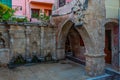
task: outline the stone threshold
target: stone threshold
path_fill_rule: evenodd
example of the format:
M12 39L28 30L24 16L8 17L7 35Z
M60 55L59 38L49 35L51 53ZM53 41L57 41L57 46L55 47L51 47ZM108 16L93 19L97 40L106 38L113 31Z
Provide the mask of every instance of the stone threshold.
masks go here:
M111 78L112 76L108 74L104 74L104 75L99 76L87 79L88 80L113 80Z

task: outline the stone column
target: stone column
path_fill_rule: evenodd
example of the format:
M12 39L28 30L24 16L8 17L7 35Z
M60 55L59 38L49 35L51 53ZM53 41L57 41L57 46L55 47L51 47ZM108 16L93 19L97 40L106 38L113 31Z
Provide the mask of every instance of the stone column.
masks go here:
M86 73L91 76L98 76L104 74L105 65L105 61L104 56L105 58L104 50L104 46L105 38L104 40L105 35L103 22L105 21L105 0L90 0L88 3L88 7L87 12L86 10L87 15L85 15L86 19L86 23L88 24L85 24L85 28L87 32L89 35L91 42L90 41L87 43L91 45L88 48L86 45L86 47L88 51L85 55L86 59ZM90 44L91 43L93 44Z
M13 56L14 58L14 50L13 52L14 45L13 47L14 43L14 31L13 30L9 30L10 38L10 58L9 58L10 60Z
M57 55L57 59L60 60L61 59L65 59L65 50L64 46L61 45L65 45L61 43L64 41L58 41L57 44L56 51Z
M28 17L27 18L29 21L31 17L31 13L30 2L28 1L26 1L26 15L24 15Z
M30 57L30 53L29 55L30 52L29 51L30 47L29 49L30 44L29 46L30 39L29 41L29 36L31 32L30 27L28 26L26 26L26 34L25 32L26 36L26 56L25 54L26 58Z
M40 34L41 38L40 43L41 46L39 47L41 48L40 53L41 53L40 56L44 56L44 27L41 27L41 31Z
M95 76L102 75L104 72L105 63L104 56L106 56L102 54L96 55L88 55L87 53L86 58L86 73L90 76Z
M56 61L57 60L57 56L56 47L56 38L55 31L52 32L53 40L52 38L53 42L53 45L54 43L53 48L53 54L54 52L53 57Z

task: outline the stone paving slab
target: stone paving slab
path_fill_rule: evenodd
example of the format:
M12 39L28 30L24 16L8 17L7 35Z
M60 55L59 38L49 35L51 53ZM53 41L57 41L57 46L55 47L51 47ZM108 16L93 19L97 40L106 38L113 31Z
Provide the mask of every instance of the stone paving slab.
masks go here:
M89 78L89 76L86 76L84 68L84 66L77 64L73 62L70 62L66 64L57 63L49 64L39 64L31 66L22 66L15 69L11 70L4 68L0 68L0 80L85 80Z

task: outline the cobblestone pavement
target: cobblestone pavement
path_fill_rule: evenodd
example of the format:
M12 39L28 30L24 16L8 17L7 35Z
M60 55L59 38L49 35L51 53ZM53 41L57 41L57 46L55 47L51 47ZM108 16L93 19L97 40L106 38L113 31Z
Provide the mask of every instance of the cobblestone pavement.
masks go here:
M47 64L38 64L30 66L22 66L15 69L11 70L4 68L0 68L0 80L86 80L88 77L89 79L89 77L85 75L85 73L84 66L78 64L73 62L69 62L65 63L55 63L49 64L51 63Z

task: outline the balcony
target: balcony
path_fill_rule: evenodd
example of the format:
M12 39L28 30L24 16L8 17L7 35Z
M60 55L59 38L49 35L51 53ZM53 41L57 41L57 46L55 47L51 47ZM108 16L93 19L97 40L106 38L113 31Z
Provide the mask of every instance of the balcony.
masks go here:
M54 0L29 0L29 2L34 2L45 3L53 4L54 2Z

